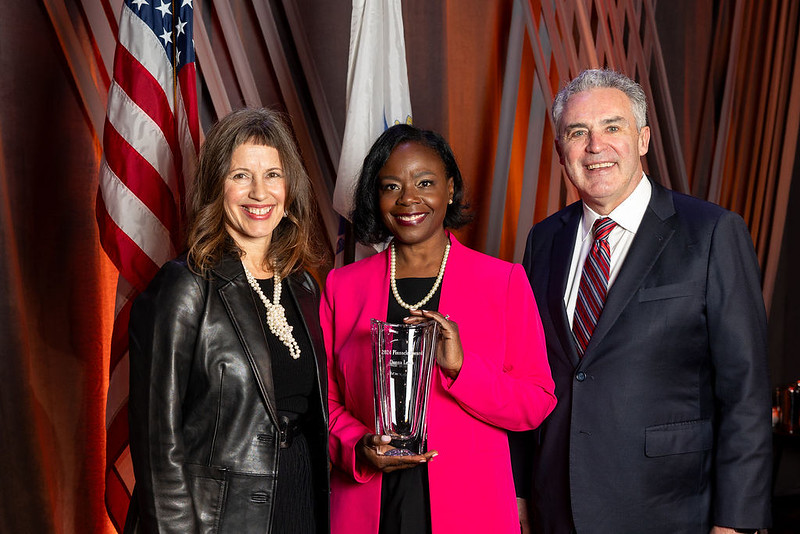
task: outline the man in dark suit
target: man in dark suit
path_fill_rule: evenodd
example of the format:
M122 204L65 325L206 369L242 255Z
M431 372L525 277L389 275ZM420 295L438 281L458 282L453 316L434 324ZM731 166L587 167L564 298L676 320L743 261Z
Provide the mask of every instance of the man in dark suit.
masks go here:
M646 121L646 98L639 84L614 71L592 70L583 72L559 93L553 105L557 152L581 199L533 227L529 235L524 261L546 333L549 360L556 385L557 407L534 436L511 436L516 479L529 481L532 532L553 533L711 533L751 532L770 525L771 420L766 350L766 323L758 265L746 225L740 217L713 204L667 190L644 175L640 158L647 153L650 134Z

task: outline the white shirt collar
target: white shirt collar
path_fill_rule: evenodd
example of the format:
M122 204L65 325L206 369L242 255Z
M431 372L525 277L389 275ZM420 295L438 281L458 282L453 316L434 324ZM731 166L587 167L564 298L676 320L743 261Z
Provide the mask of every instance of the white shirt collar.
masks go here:
M652 192L652 186L643 172L642 178L633 192L608 215L617 225L630 232L635 234L646 210L650 200ZM593 211L586 203L583 203L583 214L580 231L581 233L581 240L585 239L591 233L595 220L603 216Z

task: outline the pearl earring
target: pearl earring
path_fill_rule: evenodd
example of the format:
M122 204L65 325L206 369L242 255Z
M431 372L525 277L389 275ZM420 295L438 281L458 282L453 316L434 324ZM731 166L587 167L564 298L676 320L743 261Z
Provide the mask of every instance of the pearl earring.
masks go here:
M451 205L453 204L453 199L451 199L453 198L449 199L448 204Z

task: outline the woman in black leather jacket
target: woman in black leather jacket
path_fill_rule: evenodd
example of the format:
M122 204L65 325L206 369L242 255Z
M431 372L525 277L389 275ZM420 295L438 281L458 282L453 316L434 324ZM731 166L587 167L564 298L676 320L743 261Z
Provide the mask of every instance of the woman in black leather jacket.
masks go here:
M266 109L243 109L226 116L210 130L202 150L193 192L187 254L165 264L145 292L135 300L130 316L130 445L136 481L125 532L228 533L311 533L328 531L328 471L325 355L319 323L319 288L307 269L327 266L329 255L317 229L316 206L308 177L289 129L280 114Z

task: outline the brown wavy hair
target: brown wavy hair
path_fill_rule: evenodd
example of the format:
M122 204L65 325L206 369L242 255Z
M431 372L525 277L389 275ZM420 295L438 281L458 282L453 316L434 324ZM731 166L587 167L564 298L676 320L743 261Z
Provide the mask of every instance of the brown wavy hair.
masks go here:
M286 190L285 210L287 214L274 230L267 255L262 264L284 278L293 272L303 269L309 270L319 278L330 263L330 249L322 239L317 203L287 118L282 113L264 108L245 108L233 112L218 121L209 131L200 152L199 162L190 197L190 220L187 239L189 264L194 271L203 276L226 254L235 254L240 257L243 253L226 229L226 217L224 209L224 185L234 150L244 143L252 143L276 148L284 171Z

